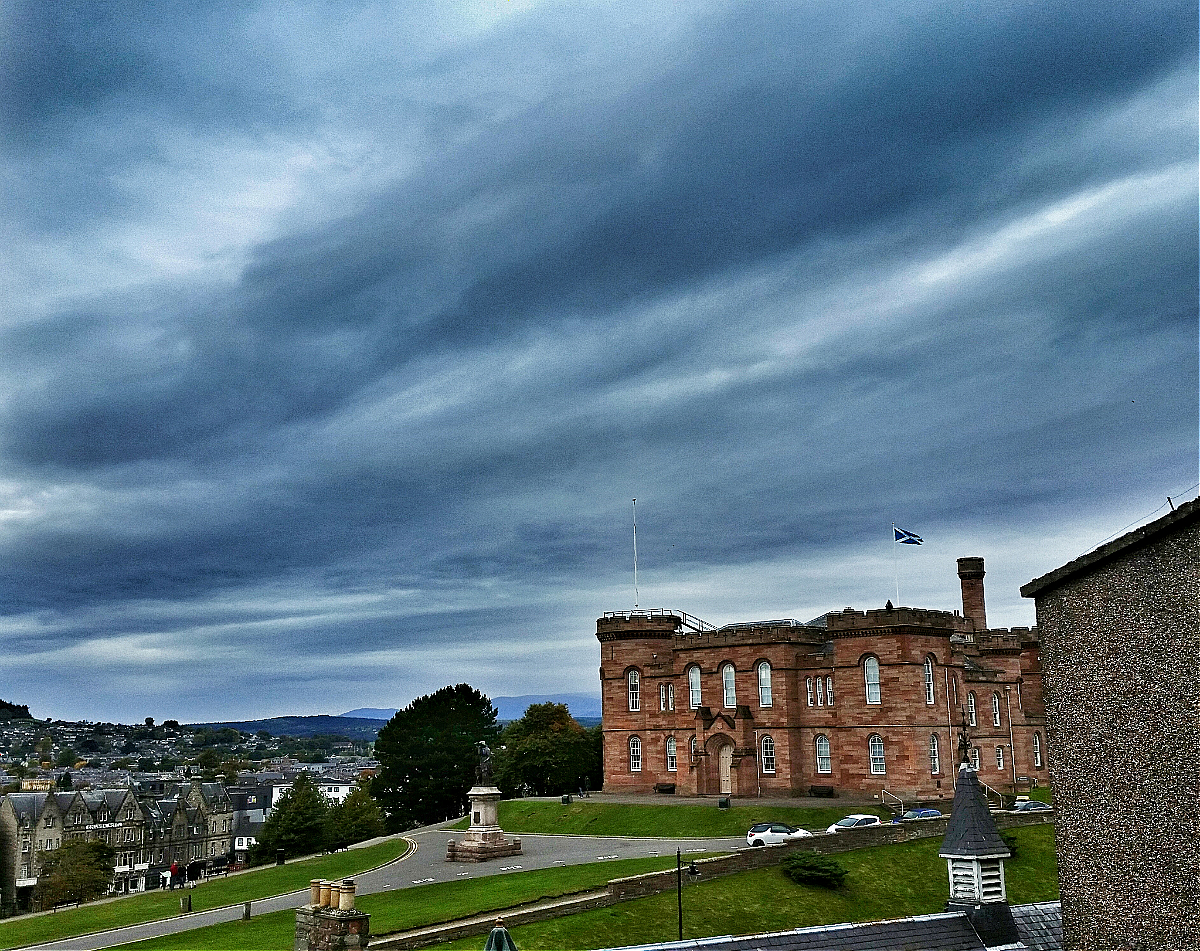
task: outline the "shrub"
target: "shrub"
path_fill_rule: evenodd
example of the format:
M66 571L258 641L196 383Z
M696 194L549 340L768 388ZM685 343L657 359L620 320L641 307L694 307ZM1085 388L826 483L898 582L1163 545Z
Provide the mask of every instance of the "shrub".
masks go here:
M841 887L848 873L847 869L834 859L809 853L803 853L788 858L782 863L783 871L792 881L801 884L833 889Z
M1018 852L1018 839L1014 832L1010 831L1001 831L1000 836L1011 853L1011 859L1016 859Z

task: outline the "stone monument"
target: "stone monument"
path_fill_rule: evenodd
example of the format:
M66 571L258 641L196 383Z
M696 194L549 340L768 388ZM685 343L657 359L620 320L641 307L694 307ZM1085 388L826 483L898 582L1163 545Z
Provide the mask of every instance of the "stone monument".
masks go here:
M468 792L471 822L465 837L459 840L449 840L447 847L447 861L468 862L482 862L490 859L522 854L520 838L506 836L498 823L498 803L502 793L492 782L492 753L485 741L479 741L476 745L478 757L476 772L476 783Z

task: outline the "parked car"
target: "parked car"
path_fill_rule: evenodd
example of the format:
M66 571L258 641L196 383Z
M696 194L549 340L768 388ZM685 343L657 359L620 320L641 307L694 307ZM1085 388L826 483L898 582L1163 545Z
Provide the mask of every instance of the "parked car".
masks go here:
M932 808L914 808L906 811L901 815L893 819L893 823L936 818L940 818L944 815L940 810Z
M751 846L773 845L802 838L811 837L812 833L806 830L777 822L762 822L752 826L746 836L747 844Z
M880 817L875 815L859 814L851 814L828 827L827 832L832 833L843 831L847 829L871 826L877 826L882 824Z
M1015 813L1035 812L1052 811L1053 807L1051 805L1035 800L1021 800L1014 805L1011 811Z

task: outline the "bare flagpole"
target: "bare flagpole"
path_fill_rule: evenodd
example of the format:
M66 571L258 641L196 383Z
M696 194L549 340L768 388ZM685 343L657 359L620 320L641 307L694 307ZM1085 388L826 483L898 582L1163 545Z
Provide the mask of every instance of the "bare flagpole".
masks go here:
M633 571L635 594L635 611L639 605L639 597L637 575L637 548L636 525L636 497L633 501Z

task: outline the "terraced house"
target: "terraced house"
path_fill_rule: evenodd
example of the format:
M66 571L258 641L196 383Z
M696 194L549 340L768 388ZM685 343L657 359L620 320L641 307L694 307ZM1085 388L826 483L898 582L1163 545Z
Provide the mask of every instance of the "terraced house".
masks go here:
M600 643L605 791L672 792L689 795L788 796L838 791L907 800L953 798L955 732L964 719L971 738L970 756L981 781L996 795L1049 781L1038 634L1036 628L989 629L986 620L983 558L958 558L962 613L891 606L865 612L847 608L806 623L782 620L730 624L718 628L676 610L609 612L596 621Z

